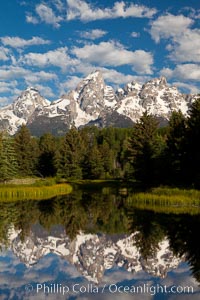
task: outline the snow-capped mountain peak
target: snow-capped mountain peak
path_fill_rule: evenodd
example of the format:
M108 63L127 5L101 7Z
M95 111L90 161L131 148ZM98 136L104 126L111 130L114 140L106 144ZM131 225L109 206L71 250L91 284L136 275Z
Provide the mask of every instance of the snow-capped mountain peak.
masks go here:
M50 102L41 96L38 90L32 87L28 88L24 91L21 94L11 106L15 115L20 118L23 118L26 122L27 120L28 123L29 119L35 111L37 109L42 109L50 104Z
M172 87L168 85L165 77L156 78L147 82L142 85L134 81L126 84L124 88L121 88L116 91L110 86L106 85L104 81L102 72L98 70L90 74L79 83L75 89L62 96L57 100L50 102L40 95L39 91L32 87L28 88L11 104L6 107L0 109L0 130L7 130L10 134L14 134L23 123L27 125L34 135L40 135L47 131L57 134L64 134L74 123L76 127L92 124L99 126L110 126L123 127L132 126L141 116L146 111L158 117L159 119L168 120L173 110L180 110L186 115L191 102L198 96L192 95L186 95L179 92L176 87Z
M174 255L169 246L169 242L167 238L164 238L158 245L157 249L153 252L151 256L144 258L137 247L135 246L136 232L117 239L110 236L109 237L104 234L99 235L95 234L85 234L80 231L72 241L63 231L59 236L49 235L42 231L41 236L33 230L31 230L29 236L22 241L20 239L20 231L17 231L13 228L11 228L9 234L9 247L18 258L28 267L29 267L36 263L44 256L50 253L54 253L57 255L62 257L75 266L78 271L88 280L97 284L100 283L103 277L105 270L110 269L116 266L126 269L129 272L135 273L143 270L154 276L165 277L168 271L174 268L176 268L183 259Z

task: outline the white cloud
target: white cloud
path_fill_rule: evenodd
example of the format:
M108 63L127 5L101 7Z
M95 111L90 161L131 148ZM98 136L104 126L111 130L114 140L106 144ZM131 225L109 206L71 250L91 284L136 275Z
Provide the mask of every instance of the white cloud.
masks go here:
M64 9L65 8L63 2L60 0L52 0L52 3L56 8L59 12L62 12Z
M196 29L192 30L188 29L183 32L181 36L175 36L173 39L173 43L170 48L167 48L172 51L170 55L170 59L180 62L200 62L200 47L199 49L200 41L200 29Z
M119 2L115 2L113 7L111 8L105 8L103 9L95 7L88 3L82 0L67 0L68 7L67 14L67 20L79 19L83 21L92 21L100 19L110 19L122 17L124 18L131 17L146 18L150 18L157 12L156 9L147 7L142 5L138 5L133 3L129 5L126 5L124 1Z
M110 69L103 68L99 69L101 70L103 74L104 80L115 85L115 87L119 87L120 85L129 83L133 81L140 83L143 83L150 79L150 77L146 76L136 76L128 74L126 74L119 72L114 69Z
M110 84L114 87L117 88L123 84L127 84L128 82L135 81L139 83L143 83L149 80L151 76L145 75L137 75L125 74L114 69L103 67L98 66L98 67L83 61L80 61L80 63L76 65L75 70L79 73L81 73L84 77L98 69L100 71L103 73L103 77L106 82ZM70 76L66 82L60 84L62 92L63 93L64 93L64 89L74 89L77 85L77 84L83 79L76 76Z
M9 55L9 50L7 48L1 47L0 48L0 60L4 61L9 60L8 53Z
M2 106L3 107L8 104L8 98L6 97L0 97L0 108Z
M23 79L27 84L28 85L32 85L36 83L38 83L38 84L42 81L49 81L53 80L56 81L57 79L57 75L53 73L41 71L39 72L34 72L29 69L26 69L22 67L12 66L10 66L3 69L0 69L0 78L3 80L10 80L8 81L0 81L0 92L4 90L4 92L12 92L12 89L18 85L18 81L17 80ZM13 81L9 81L12 80L13 78Z
M193 29L189 28L194 25L194 21L191 18L180 15L176 16L170 14L163 16L161 16L156 20L151 23L151 27L150 34L157 44L162 39L168 39L169 42L166 48L170 53L169 58L172 60L177 62L198 63L200 62L200 52L199 48L200 42L200 29Z
M76 55L78 59L85 61L85 62L95 64L101 66L113 66L115 67L125 65L131 65L134 71L144 74L152 74L151 66L153 63L153 57L151 53L143 50L130 51L125 49L121 44L111 41L109 42L101 42L100 44L96 44L86 45L82 48L75 47L72 52L72 53Z
M107 33L107 32L100 29L95 29L88 31L84 31L79 33L82 38L93 40L100 38L106 35Z
M82 78L75 76L69 76L67 80L67 81L60 83L59 87L60 89L60 94L62 94L66 93L67 90L72 90L76 88L78 84L82 79Z
M42 95L46 97L55 97L55 95L52 90L49 86L44 86L40 84L36 84L35 87L35 88L39 90Z
M145 76L135 76L128 74L124 74L113 69L102 68L98 68L102 73L105 81L113 85L117 88L122 84L126 84L132 81L142 82L143 83L149 79L149 77ZM82 79L82 78L75 76L69 76L67 80L59 85L60 89L60 93L62 94L66 93L67 90L71 90L76 88L78 84ZM85 70L83 65L82 68L78 70L81 71L84 75L84 76L89 74L90 72L94 71L94 67L90 65L90 69L88 73L88 71L89 65L88 67L87 65Z
M26 15L26 21L27 23L38 24L39 22L39 20L34 16L29 13Z
M19 37L13 37L7 36L5 37L1 37L0 39L3 44L3 45L10 46L16 48L22 48L27 46L38 45L44 45L52 43L48 40L43 39L39 37L35 36L30 39L27 40Z
M198 87L194 85L181 82L173 82L173 86L175 86L184 90L188 93L198 94L199 93L199 89Z
M130 82L134 80L134 76L130 75L126 75L113 69L109 69L103 68L101 70L103 74L104 79L107 81L118 85L128 83L126 82Z
M28 71L28 70L21 67L12 66L8 66L5 68L1 68L0 71L0 78L3 80L18 79L23 77L27 75L31 71Z
M72 66L76 64L76 60L71 59L68 55L67 52L67 47L63 47L59 48L55 49L57 50L52 50L45 53L34 53L32 52L27 54L22 57L21 56L21 61L25 64L32 66L42 67L55 66L60 67L63 71Z
M186 6L186 7L184 6L180 11L186 12L188 16L192 18L193 19L199 19L200 17L200 9L194 8L193 8L190 6Z
M171 78L176 78L176 80L186 81L189 80L196 81L200 81L200 65L196 64L183 64L181 65L177 65L174 70L167 68L162 69L160 73L161 73L161 75L165 76L170 79Z
M135 38L140 37L140 33L138 32L132 32L131 35L131 37Z
M159 17L154 21L151 24L150 34L155 41L156 43L160 42L160 39L167 39L173 37L182 35L193 23L193 19L186 17L182 15L176 15L168 14Z
M10 91L17 86L17 81L10 81L8 82L0 81L0 93L12 92Z
M0 106L4 106L7 105L14 100L15 100L20 93L21 91L18 89L17 88L18 83L17 80L9 80L8 82L4 81L0 81L0 94L2 94L2 96L0 98Z
M75 66L73 71L79 73L83 74L85 76L89 76L87 75L93 72L98 68L99 69L98 67L93 65L88 62L79 60L79 62L77 62L76 66Z
M41 21L47 24L53 25L54 27L59 28L60 26L59 22L63 20L64 19L60 16L56 16L53 10L45 4L41 3L42 4L37 5L35 10L39 17Z
M38 72L31 72L30 70L30 74L27 75L25 79L25 81L29 84L27 85L32 85L33 83L37 83L41 81L48 81L55 80L57 79L57 75L54 73L50 73L42 71Z

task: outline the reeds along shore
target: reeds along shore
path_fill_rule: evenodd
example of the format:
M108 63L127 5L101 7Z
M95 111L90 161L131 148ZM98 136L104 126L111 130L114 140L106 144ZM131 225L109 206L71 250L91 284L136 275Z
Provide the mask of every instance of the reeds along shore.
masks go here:
M171 213L200 213L200 191L191 189L189 190L174 188L156 188L146 192L133 193L132 195L128 196L127 201L128 205L133 206L139 208L143 208L153 210L158 212Z
M69 193L72 191L72 187L68 184L54 184L56 185L48 186L1 186L0 189L0 201L4 201L25 200L30 200L28 199L35 200L40 200L47 199L60 195L64 195Z

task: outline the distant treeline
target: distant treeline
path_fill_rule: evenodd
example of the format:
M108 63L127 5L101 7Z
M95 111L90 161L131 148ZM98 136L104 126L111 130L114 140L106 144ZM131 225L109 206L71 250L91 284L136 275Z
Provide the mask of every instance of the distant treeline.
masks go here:
M134 180L145 185L155 185L166 184L187 186L200 188L200 97L191 106L188 117L185 117L180 111L172 113L167 127L159 128L156 118L146 112L143 115L133 128L112 128L112 127L100 129L96 127L85 127L81 129L72 128L62 137L56 137L49 133L44 134L40 138L32 137L28 128L24 124L14 137L11 137L3 131L0 135L0 181L6 181L13 178L29 176L52 177L64 178L69 180L84 179L115 179Z

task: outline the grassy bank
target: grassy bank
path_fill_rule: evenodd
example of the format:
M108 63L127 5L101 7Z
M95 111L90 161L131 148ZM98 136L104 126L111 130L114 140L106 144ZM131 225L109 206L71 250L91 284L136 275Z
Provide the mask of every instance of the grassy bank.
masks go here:
M191 189L190 190L174 188L155 188L147 192L132 193L127 199L127 204L139 208L144 209L148 209L153 210L158 212L173 213L200 213L200 191Z
M39 200L48 199L54 197L58 195L64 195L69 193L73 191L71 185L67 184L59 184L49 185L44 185L38 184L42 186L37 186L37 184L28 186L26 185L1 185L0 188L0 200L1 202L5 201L26 200Z

